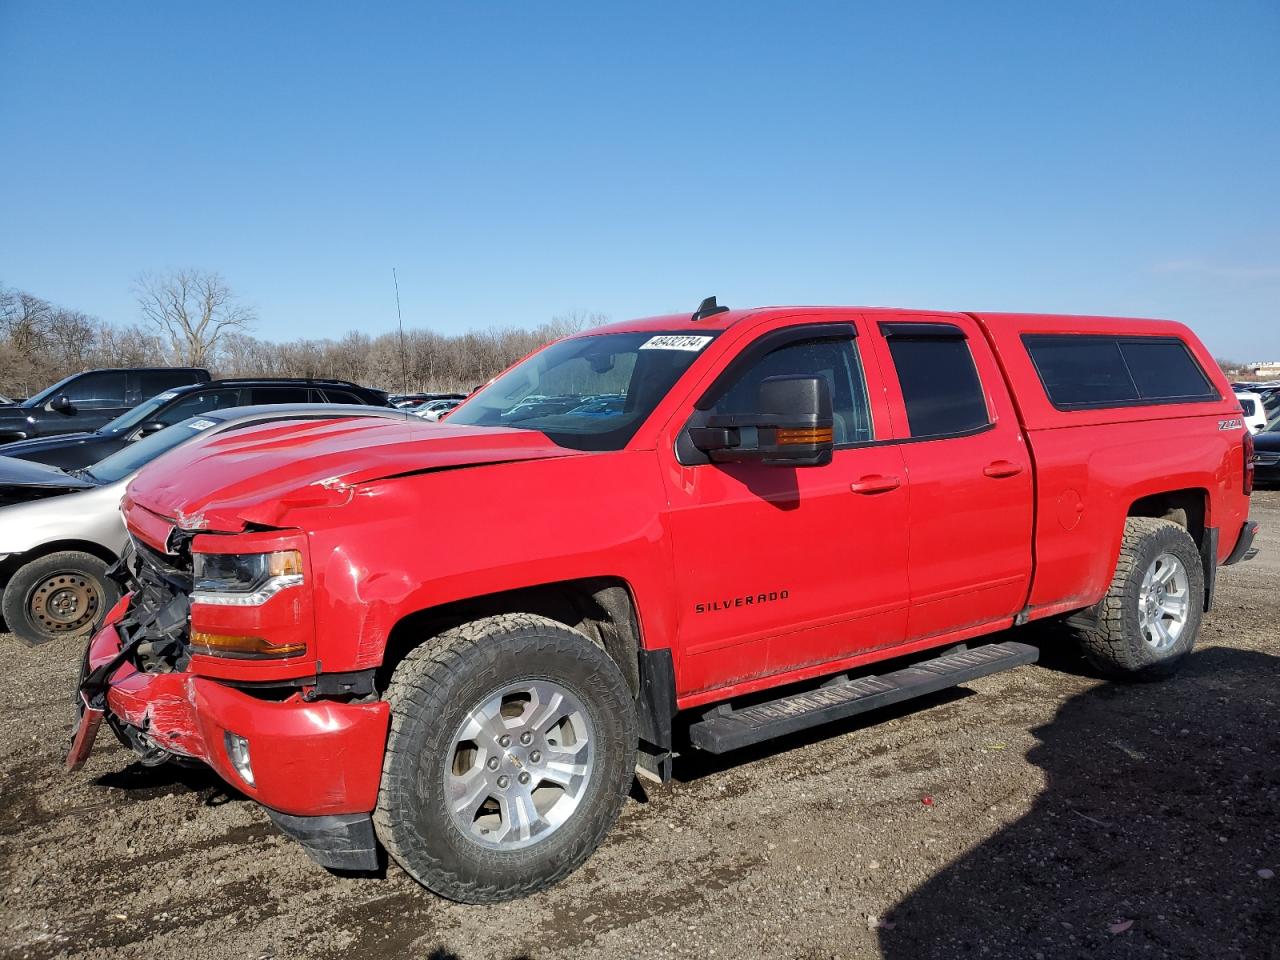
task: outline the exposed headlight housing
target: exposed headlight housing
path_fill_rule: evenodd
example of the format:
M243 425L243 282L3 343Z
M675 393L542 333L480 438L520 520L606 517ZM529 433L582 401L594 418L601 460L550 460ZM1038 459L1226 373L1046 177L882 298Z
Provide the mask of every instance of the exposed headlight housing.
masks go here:
M192 603L227 606L260 606L281 590L304 584L302 554L297 550L283 550L264 553L240 554L206 553L192 553L194 588L190 598Z

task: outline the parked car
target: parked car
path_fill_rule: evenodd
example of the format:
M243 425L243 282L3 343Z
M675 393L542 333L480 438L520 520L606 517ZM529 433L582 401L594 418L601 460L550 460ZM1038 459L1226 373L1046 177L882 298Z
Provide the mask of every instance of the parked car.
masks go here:
M200 368L163 367L159 368L129 368L93 370L70 376L12 407L0 406L0 443L73 432L94 431L155 394L184 385L210 381L209 371Z
M190 417L216 410L251 405L312 403L387 406L385 394L342 380L275 378L237 378L216 380L165 391L92 432L72 433L0 445L0 456L36 461L70 470L88 466L149 435Z
M128 539L119 506L128 481L143 467L186 441L281 421L305 421L326 429L338 420L380 416L404 423L404 419L389 408L327 404L284 404L210 410L148 435L89 468L70 473L47 465L0 457L0 605L8 629L30 646L87 633L118 598L116 587L104 574L119 557Z
M0 394L0 406L13 406L20 402Z
M323 865L373 870L380 845L419 882L445 896L474 903L508 900L553 885L586 860L612 826L637 770L668 781L674 752L723 753L1034 661L1038 650L999 633L1030 621L1059 620L1097 671L1126 680L1169 676L1192 650L1220 567L1252 556L1252 439L1214 358L1184 325L1150 320L805 307L730 311L709 301L694 314L621 323L558 340L505 372L434 428L417 432L377 419L334 431L301 423L176 452L131 482L123 511L138 548L129 561L131 600L116 607L88 648L82 714L67 764L83 764L103 717L150 762L199 760L259 803ZM585 398L616 394L626 402L603 417L574 414Z
M417 416L429 422L437 422L462 403L462 399L446 399L428 402L410 410Z
M1245 424L1252 433L1260 433L1266 430L1268 419L1267 412L1261 396L1257 393L1237 391L1234 395L1239 402L1244 416ZM4 448L0 448L1 454Z
M465 399L465 395L456 393L426 393L421 392L406 394L388 394L388 400L391 405L402 408L415 407L428 403L441 400L460 400Z
M1280 422L1266 431L1254 436L1255 451L1254 464L1258 482L1270 486L1280 483Z

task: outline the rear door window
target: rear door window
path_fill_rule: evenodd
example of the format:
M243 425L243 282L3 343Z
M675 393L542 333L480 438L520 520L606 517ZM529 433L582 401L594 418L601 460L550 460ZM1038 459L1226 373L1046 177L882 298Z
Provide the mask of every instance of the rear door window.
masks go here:
M983 388L966 338L960 328L949 324L919 323L893 323L880 326L886 337L902 391L911 438L923 438L953 436L974 432L989 425L990 419Z
M325 388L322 392L327 401L331 403L346 404L357 404L364 405L364 401L354 394L332 388Z
M1184 343L1174 337L1119 337L1084 335L1025 335L1023 340L1050 401L1061 409L1084 409L1143 404L1182 402L1219 399L1218 393Z

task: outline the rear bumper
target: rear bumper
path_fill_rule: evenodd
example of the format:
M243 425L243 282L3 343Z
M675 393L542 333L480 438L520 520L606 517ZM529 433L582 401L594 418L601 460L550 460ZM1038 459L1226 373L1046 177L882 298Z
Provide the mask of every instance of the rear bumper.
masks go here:
M1222 565L1230 565L1253 558L1258 550L1252 546L1259 528L1258 522L1253 520L1247 520L1242 526L1235 546Z
M203 761L234 787L273 810L298 818L370 813L375 807L388 726L389 708L385 702L350 703L322 700L307 703L298 692L283 701L265 700L217 681L178 672L163 674L142 673L126 662L112 674L106 696L107 713L115 720L142 732L151 744L173 754ZM109 661L119 651L121 642L112 620L90 642L89 669ZM233 767L225 747L227 731L248 739L254 784L247 783Z

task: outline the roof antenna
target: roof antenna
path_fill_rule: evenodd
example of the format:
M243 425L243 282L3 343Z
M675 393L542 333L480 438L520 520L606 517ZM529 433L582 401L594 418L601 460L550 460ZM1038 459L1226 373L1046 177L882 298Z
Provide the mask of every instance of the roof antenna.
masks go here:
M403 393L408 394L407 365L405 346L404 333L396 268L392 268L395 292L399 330L400 355L402 370Z
M698 308L691 316L690 321L695 322L730 310L729 306L718 305L716 297L713 295L702 300Z

